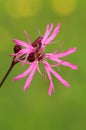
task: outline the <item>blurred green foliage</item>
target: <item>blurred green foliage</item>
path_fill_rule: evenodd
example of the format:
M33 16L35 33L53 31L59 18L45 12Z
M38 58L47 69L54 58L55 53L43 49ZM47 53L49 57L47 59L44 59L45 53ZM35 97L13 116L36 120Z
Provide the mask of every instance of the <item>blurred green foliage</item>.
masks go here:
M60 34L57 36L55 40L59 40L59 43L47 46L47 51L51 52L57 48L58 48L61 43L65 43L64 44L60 51L66 50L72 47L77 47L77 52L67 57L67 60L79 66L79 70L75 71L65 67L61 67L60 74L70 83L71 87L67 89L52 76L55 87L56 93L53 93L51 97L47 96L47 92L49 85L49 80L45 81L36 71L36 73L30 86L26 92L23 91L23 86L25 82L25 78L19 81L13 82L12 83L12 79L17 75L23 72L26 68L21 66L21 64L15 66L7 79L0 90L0 130L82 130L86 130L86 67L85 69L86 63L85 57L86 47L85 39L86 27L86 0L48 0L12 0L14 1L8 0L0 0L0 82L3 77L5 73L10 65L12 58L7 55L13 53L13 48L14 44L11 39L15 38L27 41L23 32L26 29L29 34L32 42L39 36L36 30L36 25L40 30L41 34L44 34L46 25L48 23L52 23L52 22L56 25L60 20L61 24Z

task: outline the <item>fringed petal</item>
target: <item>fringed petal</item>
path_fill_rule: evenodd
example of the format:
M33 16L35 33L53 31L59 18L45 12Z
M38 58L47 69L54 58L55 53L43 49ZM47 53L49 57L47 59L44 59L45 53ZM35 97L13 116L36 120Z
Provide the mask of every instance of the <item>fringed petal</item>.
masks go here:
M62 65L69 67L75 70L79 69L78 68L78 66L73 64L69 62L58 59L55 59L57 60L53 60L55 61Z
M53 70L47 61L43 61L44 63L45 64L46 64L49 71L61 82L64 86L69 87L70 86L68 82L63 79L60 75Z
M32 71L36 64L36 62L35 62L31 65L30 66L25 72L24 72L18 76L17 76L13 79L14 81L19 80L22 78L26 76Z
M27 48L28 46L28 44L23 41L16 39L12 40L18 45L19 45L23 46Z
M44 66L46 70L48 77L50 81L50 85L48 91L48 95L51 96L52 91L54 88L54 87L51 75L49 71L48 66L47 67L45 63Z
M75 48L70 48L70 49L64 52L60 53L54 55L54 57L59 58L66 56L72 53L76 52L76 48L74 47Z
M46 28L46 31L43 37L42 43L46 43L46 41L48 37L52 30L53 26L53 24L49 25L49 23Z
M33 67L27 80L26 81L24 86L24 90L26 90L29 86L31 82L33 77L38 65L38 62L36 62Z
M51 43L51 41L55 38L59 31L60 25L60 23L58 23L58 24L49 38L47 38L45 43L46 45L50 43Z

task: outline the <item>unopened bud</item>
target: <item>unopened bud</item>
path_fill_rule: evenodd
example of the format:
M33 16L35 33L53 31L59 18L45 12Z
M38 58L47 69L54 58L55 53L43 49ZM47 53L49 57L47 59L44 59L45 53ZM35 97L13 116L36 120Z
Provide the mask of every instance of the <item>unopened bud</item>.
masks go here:
M22 46L20 45L15 45L14 48L14 52L17 53L22 49Z

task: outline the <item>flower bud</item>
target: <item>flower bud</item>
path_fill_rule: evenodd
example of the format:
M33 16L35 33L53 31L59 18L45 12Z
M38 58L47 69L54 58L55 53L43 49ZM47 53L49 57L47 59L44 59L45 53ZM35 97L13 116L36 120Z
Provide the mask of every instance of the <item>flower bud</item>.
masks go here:
M15 45L14 48L14 52L17 53L22 49L22 46L20 45Z

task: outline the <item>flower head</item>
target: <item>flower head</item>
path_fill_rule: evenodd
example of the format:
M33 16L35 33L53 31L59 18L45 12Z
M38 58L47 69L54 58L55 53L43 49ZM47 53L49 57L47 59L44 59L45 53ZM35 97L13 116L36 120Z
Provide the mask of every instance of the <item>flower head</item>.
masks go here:
M75 48L70 48L70 49L64 52L60 53L59 53L56 51L52 53L49 53L45 54L44 51L46 47L48 44L52 44L53 42L51 41L55 38L59 31L60 25L60 23L58 23L58 24L52 32L53 26L53 24L49 25L49 23L46 28L45 34L43 36L39 36L31 45L30 40L30 39L26 31L25 33L28 40L28 43L26 43L20 40L14 39L14 41L16 44L15 48L14 49L15 54L10 54L13 56L14 56L16 61L22 62L23 65L28 64L29 66L29 67L26 71L19 75L14 78L14 80L18 80L21 79L26 76L29 75L26 81L24 86L24 90L25 90L29 87L33 77L37 69L38 71L42 76L42 74L39 67L39 63L42 62L44 65L44 67L50 82L48 93L48 95L51 95L52 91L53 89L54 91L54 85L52 80L51 73L65 86L68 87L70 86L68 82L61 77L53 68L54 67L58 67L60 65L66 66L71 68L75 70L78 68L77 65L74 65L66 61L59 59L66 56L72 53L76 52L76 48L74 47ZM48 63L47 59L49 59L53 61L54 63L53 65L49 63Z

